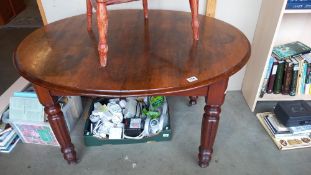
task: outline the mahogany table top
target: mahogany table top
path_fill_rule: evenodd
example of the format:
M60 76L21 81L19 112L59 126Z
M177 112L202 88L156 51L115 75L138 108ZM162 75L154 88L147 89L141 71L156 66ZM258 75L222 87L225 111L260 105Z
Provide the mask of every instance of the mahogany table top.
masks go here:
M246 64L250 54L250 44L244 34L234 27L226 23L216 19L204 16L199 16L200 26L200 39L197 43L192 40L191 15L185 12L154 10L150 10L148 22L144 21L143 11L135 10L109 11L108 41L109 47L107 67L101 67L98 61L97 42L97 32L87 33L86 15L81 15L68 18L52 23L35 31L25 38L18 47L14 57L14 63L20 74L34 84L57 91L81 94L106 95L114 96L167 94L185 91L206 86L214 82L228 77L236 72ZM187 81L187 78L195 76L198 80L191 82Z

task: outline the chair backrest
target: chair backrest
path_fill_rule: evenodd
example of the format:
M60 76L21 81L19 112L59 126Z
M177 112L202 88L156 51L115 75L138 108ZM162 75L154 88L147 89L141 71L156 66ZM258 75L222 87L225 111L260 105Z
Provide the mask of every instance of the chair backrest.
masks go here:
M204 15L211 17L215 17L215 13L216 9L217 0L207 0L206 10L206 14Z
M140 1L138 0L107 0L106 5L110 5L123 3L135 1ZM96 4L96 0L90 0L92 1L92 4L95 8Z

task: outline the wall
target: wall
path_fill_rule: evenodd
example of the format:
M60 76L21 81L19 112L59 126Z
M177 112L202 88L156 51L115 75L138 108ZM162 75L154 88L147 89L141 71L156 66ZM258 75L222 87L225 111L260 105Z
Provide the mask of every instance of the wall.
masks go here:
M239 29L246 35L250 42L252 42L256 26L260 8L261 6L261 1L263 0L217 0L216 14L215 16L216 18L224 21L233 25ZM242 69L230 78L229 84L228 86L228 90L241 90L243 78L244 78L245 71L245 67Z
M252 41L257 21L259 10L260 10L261 0L217 0L216 14L215 18L222 20L231 24L238 28L247 36L250 41ZM85 13L85 0L41 0L45 13L48 23L50 23L62 19L66 17L73 16L78 14ZM171 10L186 11L190 12L189 4L189 0L149 0L148 4L150 9L164 9ZM240 90L245 72L245 67L243 69L231 77L228 86L228 90ZM133 9L142 8L142 1L134 2L110 6L107 8L111 10L114 9ZM201 14L205 14L206 0L199 0L200 5L199 12Z
M284 44L289 42L300 41L307 45L311 46L311 39L310 35L311 27L311 13L298 13L294 14L284 14L283 19L282 17L281 25L277 34L276 39L274 44L277 45Z

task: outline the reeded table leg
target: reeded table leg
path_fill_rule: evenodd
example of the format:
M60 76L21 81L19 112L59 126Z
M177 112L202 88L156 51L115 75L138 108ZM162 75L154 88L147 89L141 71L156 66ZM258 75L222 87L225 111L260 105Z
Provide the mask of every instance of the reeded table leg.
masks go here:
M192 16L192 24L193 36L194 40L199 40L199 28L198 13L198 7L199 1L197 0L189 0Z
M64 117L59 104L55 101L54 97L51 96L49 90L46 89L38 86L34 86L40 102L45 108L44 107L45 112L48 116L48 120L55 135L61 147L61 151L63 154L64 158L69 164L77 162L76 153L73 145L67 128L65 122Z
M143 4L144 14L145 19L148 19L148 1L147 0L143 0Z
M189 100L190 98L189 102L189 106L191 106L197 104L197 102L198 96L189 96Z
M213 150L213 146L215 139L217 131L219 119L219 117L221 110L221 105L223 104L225 96L225 91L227 87L228 79L225 79L210 85L208 88L207 97L206 95L205 100L206 104L204 108L204 112L202 121L201 134L201 145L200 143L198 158L199 156L199 165L202 167L206 167L208 166L211 159L212 154Z
M106 35L107 37L108 23L108 18L107 13L106 0L97 0L97 11L96 9L97 17L97 21L99 36L98 53L99 51L100 65L103 67L105 67L107 62L107 55L108 49L107 40Z

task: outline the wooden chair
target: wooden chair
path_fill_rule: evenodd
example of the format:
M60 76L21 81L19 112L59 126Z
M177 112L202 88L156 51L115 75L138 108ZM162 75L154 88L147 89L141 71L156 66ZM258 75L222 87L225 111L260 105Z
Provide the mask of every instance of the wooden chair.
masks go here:
M92 9L94 8L96 11L97 24L99 35L98 50L99 54L100 66L105 67L107 62L107 58L108 46L106 38L107 33L108 25L107 6L110 5L124 3L128 2L137 1L138 0L86 0L87 8L87 30L90 31L92 30ZM198 0L189 0L192 16L192 21L193 39L198 41L199 37L199 33L198 28L199 30L198 13ZM142 0L143 4L144 14L145 19L148 19L148 4L147 0Z

